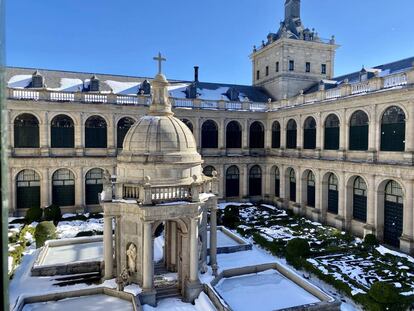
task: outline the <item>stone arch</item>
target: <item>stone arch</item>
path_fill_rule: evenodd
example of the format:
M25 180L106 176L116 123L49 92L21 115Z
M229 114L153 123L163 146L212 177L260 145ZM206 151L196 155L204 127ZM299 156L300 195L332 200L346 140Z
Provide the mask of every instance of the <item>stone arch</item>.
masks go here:
M330 113L325 119L323 125L324 123L324 149L327 150L339 150L340 142L340 119L337 114L333 113Z
M226 185L225 189L226 197L239 197L240 195L240 170L238 166L236 165L232 165L226 169L226 177L225 175L226 181Z
M123 147L123 143L126 135L129 130L136 122L135 118L129 117L130 116L127 116L120 118L116 123L117 146L117 148L122 149Z
M289 149L296 149L297 147L297 123L295 119L292 118L287 122L286 127L286 148Z
M13 121L14 147L17 148L39 148L40 142L39 134L40 136L39 125L40 125L39 118L35 114L31 113L21 113L15 117Z
M272 148L280 148L281 142L281 125L279 121L278 120L274 120L272 124Z
M202 135L201 144L201 148L218 148L218 126L216 122L212 120L207 120L203 122L201 132L202 130L201 137Z
M75 142L75 123L72 117L66 114L57 114L51 119L50 128L50 134L51 148L74 148Z
M262 122L258 121L254 121L254 122L250 124L249 131L249 147L252 149L259 149L264 148L265 136L265 127Z
M295 169L291 167L288 167L285 171L285 195L288 200L294 203L296 203L297 199L297 191L296 191L298 180Z
M203 168L203 173L204 175L209 177L213 177L213 172L216 171L217 171L215 167L211 165L208 165Z
M240 123L237 121L233 120L229 122L228 122L226 126L226 148L242 148L242 127Z
M370 121L369 120L369 116L364 110L360 109L353 112L350 117L349 122L349 150L360 151L364 151L368 150L369 132Z
M16 190L15 194L16 198L16 209L19 209L35 207L40 207L41 197L41 191L40 193L41 185L40 186L41 179L41 175L36 171L32 169L23 169L18 172L15 176L15 180Z
M317 125L315 118L311 116L310 116L305 119L303 126L303 148L306 149L312 149L310 150L316 149L316 145Z
M90 115L86 120L84 124L85 136L85 148L107 148L107 138L108 124L106 118L100 115Z
M406 127L406 114L400 106L394 105L386 108L381 115L380 121L379 123L381 128L380 131L380 150L383 151L401 152L405 151Z
M252 165L249 170L249 174L248 179L249 177L249 184L248 182L249 188L249 196L261 196L262 194L263 175L263 171L260 165Z
M75 205L75 189L76 177L72 170L65 168L59 168L54 171L51 178L52 184L52 203L58 206L71 206Z

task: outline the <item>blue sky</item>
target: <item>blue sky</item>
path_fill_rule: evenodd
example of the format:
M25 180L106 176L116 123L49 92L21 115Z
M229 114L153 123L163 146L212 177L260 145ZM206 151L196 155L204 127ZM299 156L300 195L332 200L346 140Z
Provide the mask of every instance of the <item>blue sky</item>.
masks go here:
M15 66L143 76L153 76L156 72L156 65L151 58L160 50L168 59L164 71L169 79L193 79L193 65L200 65L200 81L251 84L251 63L248 57L254 44L259 44L269 31L276 31L284 13L284 0L71 0L9 0L6 9L6 61L8 66ZM412 24L414 5L413 0L349 0L345 1L331 0L302 0L302 20L305 26L316 29L322 38L329 38L333 33L341 46L337 53L335 74L339 75L358 70L364 65L368 67L408 57L414 56L414 36Z

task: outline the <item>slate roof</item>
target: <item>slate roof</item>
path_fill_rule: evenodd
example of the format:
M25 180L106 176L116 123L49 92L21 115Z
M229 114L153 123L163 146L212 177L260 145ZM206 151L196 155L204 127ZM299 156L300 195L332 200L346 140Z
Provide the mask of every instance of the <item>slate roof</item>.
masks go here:
M124 95L135 95L139 92L140 86L145 80L152 81L152 78L146 77L116 75L79 72L74 72L58 70L12 67L6 67L6 73L5 78L6 82L9 87L30 88L31 77L37 70L43 76L46 87L51 90L68 91L87 91L86 87L93 76L95 76L100 80L100 92L105 93L114 93ZM196 82L191 81L168 79L171 85L170 90L171 96L179 98L188 98L186 90L189 86L195 85L200 99L219 100L231 100L229 93L230 89L241 95L237 99L241 101L247 99L254 102L267 102L270 96L264 88L245 85L241 85L220 83ZM9 83L16 80L18 83Z

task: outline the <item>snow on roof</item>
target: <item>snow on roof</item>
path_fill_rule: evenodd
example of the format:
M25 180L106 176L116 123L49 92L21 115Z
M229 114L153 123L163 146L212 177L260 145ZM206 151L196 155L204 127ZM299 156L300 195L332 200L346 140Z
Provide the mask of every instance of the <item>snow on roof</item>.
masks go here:
M82 80L81 79L67 78L61 78L60 81L60 87L56 88L50 88L50 90L59 91L74 92L78 91L82 91L84 84Z
M138 94L141 83L135 82L122 82L110 80L106 80L105 83L112 89L113 93L121 95L136 95Z
M11 77L9 81L8 82L8 87L13 88L25 88L29 86L32 81L32 75L16 75L12 77Z
M176 84L173 84L169 86L168 85L168 90L171 97L177 98L181 98L185 97L186 93L185 92L190 83L180 83Z

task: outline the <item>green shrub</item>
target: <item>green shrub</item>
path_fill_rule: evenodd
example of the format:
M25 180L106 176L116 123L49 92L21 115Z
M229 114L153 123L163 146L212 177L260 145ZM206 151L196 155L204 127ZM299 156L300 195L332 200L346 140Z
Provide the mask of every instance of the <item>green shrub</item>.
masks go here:
M308 241L304 239L298 238L296 238L289 241L286 246L286 258L287 262L291 264L296 268L298 269L302 267L302 259L306 258L309 256L310 252L310 247Z
M392 284L384 282L375 282L371 287L368 293L372 299L373 298L376 302L383 304L395 304L399 302L400 298L400 296L397 290Z
M232 205L225 207L224 214L221 219L223 225L231 229L236 229L237 227L240 223L239 210L237 206L230 206Z
M33 222L40 222L42 218L43 214L43 210L39 207L32 207L28 209L25 216L25 222L29 224Z
M44 209L44 219L47 221L53 221L54 225L57 226L57 225L62 218L62 215L60 207L56 205L52 204Z
M40 223L36 226L36 227L34 235L36 243L36 247L38 248L44 246L45 242L48 240L55 239L57 238L56 229L55 225L50 221L44 221Z
M363 244L364 242L365 246L371 247L375 247L379 245L379 243L375 235L371 234L367 234L364 238Z
M95 230L92 230L88 231L82 231L77 233L75 237L86 237L99 235L103 235L103 233L104 232Z

